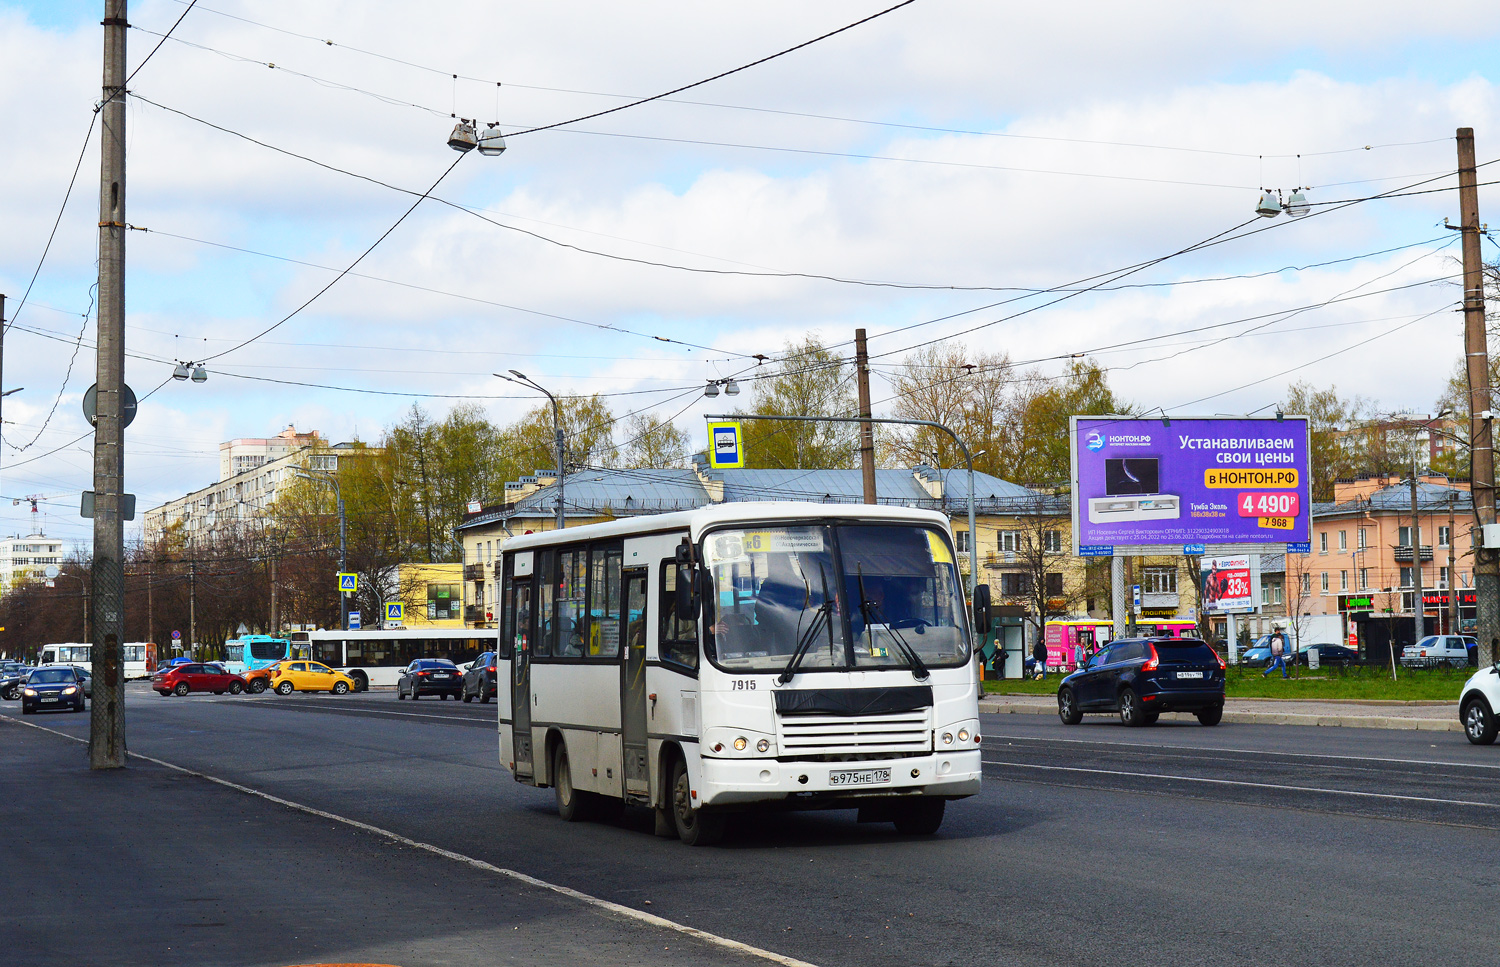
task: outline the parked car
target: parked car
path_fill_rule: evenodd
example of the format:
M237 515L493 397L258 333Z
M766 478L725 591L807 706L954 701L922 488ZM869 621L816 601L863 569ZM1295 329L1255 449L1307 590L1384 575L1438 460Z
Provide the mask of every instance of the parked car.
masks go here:
M463 692L463 677L454 662L442 659L420 659L414 661L404 670L397 683L397 699L404 699L409 695L414 700L424 695L436 694L445 699L451 696L457 699Z
M152 679L152 688L164 696L170 695L185 696L192 692L203 692L240 694L245 688L245 681L241 676L227 673L222 667L210 664L187 663L159 669Z
M487 703L497 696L496 655L493 651L482 654L471 663L463 674L461 692L462 701L469 702L477 698L483 703Z
M1357 650L1344 645L1333 643L1311 643L1301 647L1297 656L1297 663L1306 666L1308 662L1308 650L1315 647L1318 651L1320 665L1333 665L1346 666L1359 662L1359 656Z
M21 690L33 669L25 665L7 672L0 673L0 696L7 700L15 700L21 697Z
M1460 692L1460 720L1466 736L1471 743L1478 745L1493 744L1500 729L1500 718L1496 715L1500 707L1500 662L1478 671L1467 680Z
M32 671L21 691L22 714L30 714L43 710L66 710L81 712L85 710L85 696L82 684L72 666L58 665L39 668Z
M1255 644L1239 653L1237 664L1246 667L1261 667L1270 662L1272 655L1269 644Z
M270 681L270 687L280 695L288 695L295 691L324 691L342 695L354 690L354 680L345 674L319 662L301 660L279 662L276 672Z
M268 689L272 680L279 670L281 665L289 660L283 660L262 668L248 671L242 676L246 682L246 690L253 694L260 694Z
M1192 711L1204 726L1218 725L1223 715L1226 663L1202 640L1187 638L1158 638L1154 639L1118 639L1092 657L1084 667L1063 679L1058 692L1059 716L1066 725L1077 725L1085 713L1117 713L1125 726L1152 725L1163 711Z
M1470 664L1470 649L1477 646L1475 639L1454 635L1435 635L1425 637L1414 644L1404 647L1400 660L1402 664L1409 667L1436 667L1440 666L1461 667Z

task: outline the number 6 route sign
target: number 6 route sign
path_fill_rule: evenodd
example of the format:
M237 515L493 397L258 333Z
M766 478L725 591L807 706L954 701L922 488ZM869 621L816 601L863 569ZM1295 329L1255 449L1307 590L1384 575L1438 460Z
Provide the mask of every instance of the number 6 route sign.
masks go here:
M399 622L403 620L404 616L404 603L385 603L385 620L389 622Z
M340 592L358 592L358 577L356 573L340 572L338 575L338 584Z

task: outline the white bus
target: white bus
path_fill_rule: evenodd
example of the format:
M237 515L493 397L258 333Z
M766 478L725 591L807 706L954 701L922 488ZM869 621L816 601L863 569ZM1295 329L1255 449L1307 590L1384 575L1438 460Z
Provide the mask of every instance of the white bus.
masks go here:
M657 832L696 846L719 838L727 812L757 808L858 808L861 821L893 821L902 832L927 834L939 828L947 801L976 794L981 782L977 668L950 528L941 514L883 506L745 502L517 537L504 543L498 673L511 683L500 691L499 752L517 781L554 790L560 815L572 821L614 800L654 807ZM977 596L987 624L988 587Z
M411 661L423 658L448 659L460 664L470 662L483 652L495 650L498 635L496 629L420 628L405 629L294 632L289 635L292 657L317 661L344 672L354 680L356 692L375 687L394 687L402 672Z
M155 670L156 647L154 643L142 642L128 642L123 645L123 675L126 680L151 678ZM55 643L42 646L39 657L39 664L67 664L91 667L91 643Z

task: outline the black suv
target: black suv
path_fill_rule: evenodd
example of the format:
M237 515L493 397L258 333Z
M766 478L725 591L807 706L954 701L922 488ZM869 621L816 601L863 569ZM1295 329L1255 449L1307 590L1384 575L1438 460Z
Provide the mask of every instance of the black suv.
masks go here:
M1152 725L1163 711L1193 711L1202 725L1216 726L1222 718L1225 688L1225 661L1202 640L1184 638L1116 639L1088 660L1084 666L1063 680L1058 691L1059 716L1066 725L1078 724L1086 712L1117 712L1126 726Z
M463 676L462 689L462 700L468 703L477 697L482 703L487 703L497 696L496 661L496 652L485 652L473 661Z

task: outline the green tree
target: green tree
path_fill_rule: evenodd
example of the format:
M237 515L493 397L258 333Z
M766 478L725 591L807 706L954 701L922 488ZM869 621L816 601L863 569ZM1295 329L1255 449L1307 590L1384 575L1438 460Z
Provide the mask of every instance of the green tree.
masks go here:
M789 344L776 365L774 376L756 380L752 414L769 414L848 417L858 415L852 364L827 348L812 334L798 344ZM854 424L794 421L750 420L744 426L745 465L756 468L805 469L848 469L856 465L858 449L858 427Z
M565 459L568 466L612 466L616 460L613 434L615 416L603 398L596 394L588 397L562 397L558 401L565 440ZM551 401L544 401L505 431L506 459L514 461L516 470L526 474L534 469L553 468L556 463L554 437L554 414Z
M1290 385L1281 406L1283 413L1308 417L1311 484L1312 499L1316 501L1333 501L1336 480L1372 471L1381 458L1370 451L1371 436L1363 424L1372 407L1359 397L1345 399L1339 395L1335 385L1321 391L1303 380Z
M1109 385L1106 371L1092 360L1074 360L1060 377L1047 378L1034 370L1015 386L1012 408L1014 416L1001 443L1001 457L996 462L997 473L1004 479L1042 488L1067 487L1071 476L1070 437L1070 417L1133 413L1132 406L1117 397Z
M686 432L678 428L669 420L663 420L654 413L635 413L623 420L621 465L628 468L674 468L685 466L691 444L691 438Z

